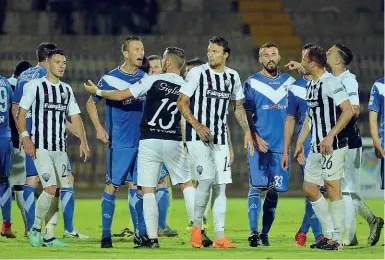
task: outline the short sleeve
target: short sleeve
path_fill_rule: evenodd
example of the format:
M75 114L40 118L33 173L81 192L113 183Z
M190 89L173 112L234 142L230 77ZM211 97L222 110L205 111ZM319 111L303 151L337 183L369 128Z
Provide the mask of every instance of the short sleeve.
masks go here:
M352 105L359 106L359 99L358 84L357 79L356 81L355 77L349 77L341 80L342 84L345 88L349 99Z
M328 96L332 98L336 106L338 106L344 102L344 101L348 100L348 96L346 91L340 80L339 80L336 78L330 78L323 84L328 84L328 86L326 87L328 95Z
M71 91L70 99L68 105L68 116L71 116L77 114L81 114L80 109L77 103L73 92L71 88L70 93Z
M235 83L233 92L232 93L231 99L234 100L240 100L245 98L245 96L243 90L242 84L238 73L236 73Z
M244 106L245 110L248 111L254 111L254 100L253 91L249 83L249 81L246 81L244 84L243 90L245 99Z
M186 83L182 86L181 87L179 92L186 95L186 96L190 97L193 95L199 84L199 82L201 75L201 71L200 66L198 67L196 67L190 70L186 77Z
M139 80L129 88L134 98L137 98L147 93L147 91L151 88L155 81L156 81L160 78L159 77L158 75L153 75L146 77Z
M369 102L368 105L368 110L376 112L379 112L380 110L380 95L377 86L374 84L371 89Z
M23 95L23 85L25 85L24 82L20 82L18 79L15 87L14 96L12 103L17 104L19 104L21 99Z
M289 88L287 99L287 101L286 114L293 117L297 114L298 100L298 96L297 98Z
M24 88L23 92L19 105L22 108L26 110L29 110L35 100L36 96L36 92L37 86L38 83L33 80L24 85L23 90Z

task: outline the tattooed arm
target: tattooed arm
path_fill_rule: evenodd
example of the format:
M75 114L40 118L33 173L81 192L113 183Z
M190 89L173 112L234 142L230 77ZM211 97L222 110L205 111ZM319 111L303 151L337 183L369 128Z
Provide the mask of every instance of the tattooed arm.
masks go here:
M195 130L201 139L201 140L205 141L209 141L212 139L210 131L211 130L197 120L192 113L189 106L189 98L186 94L180 93L177 101L177 106L181 114L186 120Z
M249 125L244 107L243 108L244 99L241 99L239 100L232 101L234 110L234 113L237 120L243 130L245 134L244 143L245 141L245 148L249 149L250 156L254 154L254 144L249 126Z

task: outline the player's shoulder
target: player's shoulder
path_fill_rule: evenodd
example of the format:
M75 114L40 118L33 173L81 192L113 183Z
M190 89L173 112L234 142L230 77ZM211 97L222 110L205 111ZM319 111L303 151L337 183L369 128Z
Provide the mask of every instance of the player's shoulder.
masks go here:
M227 73L234 74L234 75L239 77L239 75L238 71L235 70L231 68L227 67L224 68L225 73Z
M9 85L10 83L12 86L16 86L17 82L17 79L16 78L12 76L13 77L8 78Z
M295 82L297 80L289 74L285 73L280 73L280 76L279 77L282 82L285 83L291 84Z
M356 79L356 75L348 70L346 71L340 75L340 79L343 83L346 82L351 84L353 83L357 83L358 85L358 83Z
M8 88L10 88L10 84L7 78L3 76L0 75L0 86Z
M384 78L380 78L382 79L377 80L373 85L372 89L377 89L377 92L382 95L385 95L385 87Z
M181 76L174 73L161 73L163 74L152 75L148 77L154 77L153 79L154 81L158 80L162 80L174 83L180 85L184 84L185 82L183 78Z
M384 83L385 85L384 78L381 78L377 80L377 82L376 80L374 84L379 86L382 85L383 87Z
M309 81L307 80L302 76L303 77L301 77L293 82L292 85L292 86L296 86L306 88L307 85Z
M190 70L188 74L195 75L199 75L205 71L209 69L208 63L206 63L195 67Z
M321 76L320 81L321 82L325 84L336 84L341 85L341 82L337 77L332 74L328 72L325 72L325 74Z
M71 85L65 82L61 81L60 80L60 85L61 83L62 87L70 89L72 92L72 88Z

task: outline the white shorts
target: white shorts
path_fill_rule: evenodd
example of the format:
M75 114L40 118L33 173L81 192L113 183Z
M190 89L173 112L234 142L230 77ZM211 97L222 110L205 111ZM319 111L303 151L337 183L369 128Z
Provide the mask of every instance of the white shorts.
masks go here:
M194 168L194 170L197 176L197 180L200 181L210 179L214 179L214 184L225 184L232 183L231 170L229 163L230 158L228 145L223 145L213 144L209 145L201 141L188 141L187 144L189 157Z
M342 192L359 192L360 178L361 161L362 155L362 147L361 147L359 148L348 149L348 150L345 156L345 168L344 177L342 181L342 185L341 186Z
M342 179L344 175L345 156L348 149L349 148L345 147L340 149L335 150L329 155L323 155L320 153L316 153L310 152L306 161L304 177L305 181L316 184L322 186L324 185L324 179L329 181Z
M12 162L12 166L11 173L9 179L9 181L11 186L18 185L22 185L24 186L26 182L26 178L25 159L25 153L23 149L13 148Z
M69 181L68 176L67 166L68 160L67 153L59 151L50 151L43 149L36 149L36 158L34 161L35 166L38 172L38 175L43 188L51 186L55 186L65 188L71 188Z
M162 164L165 164L166 168L168 169L171 181L173 185L185 183L191 180L191 175L186 151L181 141L153 139L146 139L140 141L139 145L137 166L138 170L138 180L137 182L138 186L147 187L157 187Z

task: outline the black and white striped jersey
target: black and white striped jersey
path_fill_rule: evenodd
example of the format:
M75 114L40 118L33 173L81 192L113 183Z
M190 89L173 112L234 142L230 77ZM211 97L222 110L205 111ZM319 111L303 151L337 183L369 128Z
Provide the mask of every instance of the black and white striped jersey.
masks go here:
M190 108L195 118L202 124L209 128L214 139L212 143L217 144L225 145L228 143L227 136L227 118L228 108L230 100L239 100L244 99L244 94L240 78L238 72L232 69L225 67L224 72L220 73L215 72L210 68L208 63L207 63L200 66L193 68L188 74L186 78L187 83L181 88L180 92L190 97ZM186 141L200 140L199 136L190 124L186 122Z
M347 92L339 80L331 74L326 71L317 81L311 81L307 84L306 99L308 106L308 115L310 120L309 124L311 129L312 139L311 144L313 152L319 152L319 144L328 134L337 122L341 112L339 105L348 99ZM333 144L333 150L334 150L347 146L347 136L344 128L334 139Z
M358 83L355 75L348 70L346 70L341 74L337 77L345 88L347 92L350 103L354 106L360 106L359 99L359 92ZM346 133L348 138L348 143L349 149L357 148L362 147L362 140L360 131L358 127L358 118L354 116L352 118L345 128Z
M66 152L67 147L66 132L66 117L80 113L80 110L74 96L71 86L65 83L60 81L56 84L51 83L44 77L39 79L31 80L24 89L24 92L21 100L19 106L27 110L31 109L32 122L31 137L36 149L45 149L51 151L59 151Z

